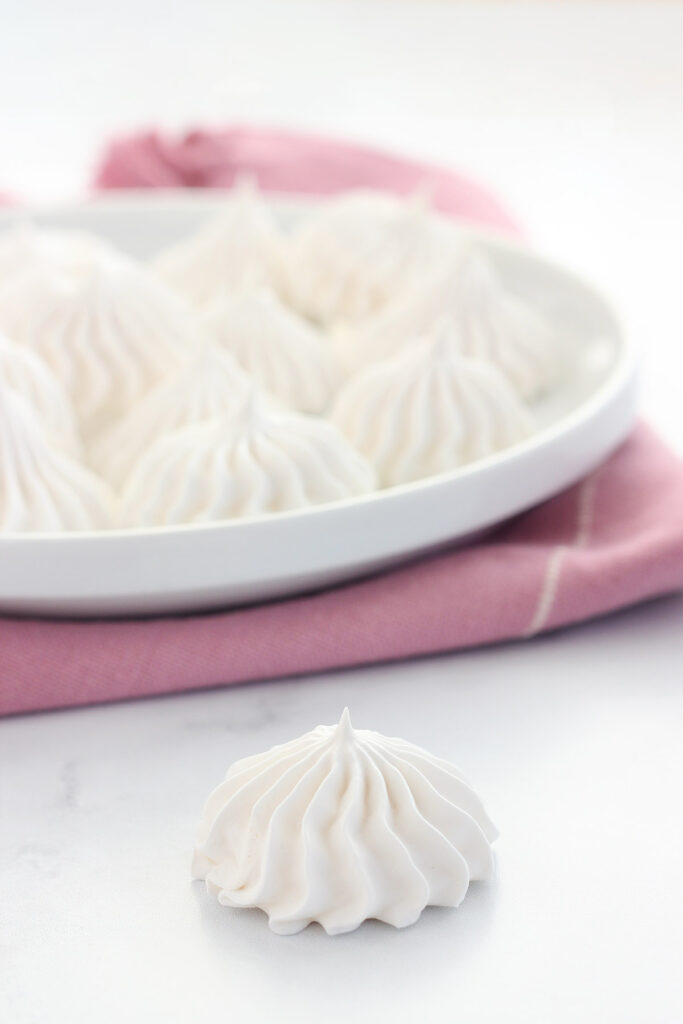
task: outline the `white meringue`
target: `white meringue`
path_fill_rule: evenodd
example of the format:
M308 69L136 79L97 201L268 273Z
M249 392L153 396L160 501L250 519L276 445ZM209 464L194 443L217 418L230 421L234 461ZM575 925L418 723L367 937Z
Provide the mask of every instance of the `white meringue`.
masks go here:
M31 221L19 219L0 234L0 285L10 278L41 265L44 261L56 258L68 251L71 247L81 247L86 244L95 245L105 248L105 243L83 232L38 229Z
M207 332L232 354L257 383L284 405L302 412L321 413L329 403L334 389L335 377L332 357L327 341L321 332L283 305L272 291L264 287L246 289L232 295L224 295L205 308L201 323Z
M274 221L254 185L248 181L243 181L227 196L220 215L207 224L196 234L162 251L154 261L155 270L169 285L182 294L195 306L202 306L228 290L240 288L248 283L264 283L276 289L280 288L282 280L282 258L281 241Z
M304 315L325 326L340 322L355 323L378 311L414 282L442 253L431 230L423 196L416 196L408 202L380 192L359 191L343 195L326 203L306 219L292 237L288 263L289 292L292 303Z
M91 450L90 462L99 473L117 487L123 484L136 463L157 438L163 437L179 429L226 414L235 413L241 408L251 389L250 381L230 354L211 344L203 344L184 364L154 387L131 412L100 437Z
M89 530L111 526L113 499L104 482L60 449L50 444L44 427L39 417L25 398L5 385L0 385L0 531L18 532L33 531Z
M0 285L11 277L33 266L42 256L38 234L29 223L19 222L0 234Z
M44 361L29 349L16 343L0 332L0 384L7 385L26 399L43 423L53 442L75 457L80 459L81 447L74 411L62 386Z
M354 331L340 332L337 340L339 361L349 374L371 362L391 357L417 336L433 329L439 319L445 315L451 316L456 324L462 353L491 363L504 373L522 399L532 400L548 389L561 370L562 352L556 332L542 315L504 286L489 258L477 246L472 247L423 278L417 287Z
M180 430L156 441L136 465L123 491L123 520L131 525L145 526L219 520L239 516L253 516L295 509L318 503L331 502L373 490L376 475L368 462L329 423L275 408L252 396L236 416L225 416Z
M413 924L427 905L458 907L471 881L491 878L494 865L491 844L498 835L476 794L453 765L408 742L371 731L353 729L347 708L337 726L321 726L293 741L232 764L223 783L209 795L193 860L193 877L203 880L221 904L232 907L258 907L267 913L271 930L282 935L297 933L312 922L319 922L329 935L353 930L370 917L400 928Z
M374 464L383 486L397 485L452 469L521 441L531 433L531 421L527 411L504 377L492 365L461 356L458 336L452 322L446 319L440 322L432 335L408 347L393 359L376 363L348 382L338 395L331 418L348 440Z
M0 325L11 336L42 356L66 389L74 405L83 434L88 437L107 426L113 419L126 413L143 394L185 356L190 336L189 309L145 268L101 245L84 239L66 247L0 285Z

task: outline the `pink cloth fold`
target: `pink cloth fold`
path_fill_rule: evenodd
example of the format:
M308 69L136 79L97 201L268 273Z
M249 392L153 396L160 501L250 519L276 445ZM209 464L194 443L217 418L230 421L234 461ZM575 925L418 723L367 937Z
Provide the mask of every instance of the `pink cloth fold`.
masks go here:
M71 622L0 618L0 714L158 694L403 658L533 635L683 587L683 467L646 426L639 426L629 440L604 464L576 486L507 523L476 545L431 556L371 578L315 594L246 609L150 620ZM226 184L243 171L255 170L263 188L329 191L348 185L370 184L404 191L416 187L425 168L353 146L259 130L242 129L212 134L194 132L176 144L149 134L113 143L97 176L102 185ZM429 169L430 180L439 182L440 208L512 229L513 223L484 192L449 172Z
M126 188L230 187L243 175L254 178L262 190L323 195L358 187L385 189L404 195L419 189L427 192L434 207L453 216L508 231L518 230L514 220L495 197L477 184L454 171L391 155L360 145L299 133L249 127L237 126L214 132L194 130L177 139L149 132L114 140L105 151L95 176L96 187L109 189Z

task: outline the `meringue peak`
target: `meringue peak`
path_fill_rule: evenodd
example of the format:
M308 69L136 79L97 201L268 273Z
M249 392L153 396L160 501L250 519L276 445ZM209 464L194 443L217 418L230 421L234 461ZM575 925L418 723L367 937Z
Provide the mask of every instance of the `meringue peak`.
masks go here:
M155 261L156 272L199 309L227 293L238 291L247 284L257 282L279 289L283 272L280 235L275 222L263 201L256 181L240 177L226 196L219 213L194 235L181 240L158 255Z
M344 742L352 740L355 736L348 706L344 708L335 732L335 741Z
M289 283L290 298L295 308L318 324L329 326L341 323L356 325L385 306L397 294L412 286L412 282L437 260L441 248L430 229L428 195L418 192L406 200L379 190L355 190L329 201L307 218L294 234L290 250Z

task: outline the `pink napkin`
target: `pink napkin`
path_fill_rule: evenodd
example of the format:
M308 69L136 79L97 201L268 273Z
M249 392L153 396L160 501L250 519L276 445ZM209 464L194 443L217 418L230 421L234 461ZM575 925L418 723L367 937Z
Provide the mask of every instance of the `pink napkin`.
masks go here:
M109 189L128 188L229 187L242 175L254 177L262 190L324 195L355 187L387 189L399 194L409 194L419 188L425 190L436 208L457 217L509 231L517 230L513 219L490 193L456 172L394 156L354 144L296 133L245 127L232 127L218 132L193 131L178 139L167 138L154 132L114 140L105 152L95 178L96 187Z
M0 714L151 695L396 659L522 637L589 618L683 586L683 466L647 428L641 425L616 454L577 486L509 522L475 546L434 555L371 578L317 594L246 609L155 620L69 622L0 618ZM177 143L149 135L113 143L97 179L103 185L225 184L241 172L253 170L264 188L329 191L348 185L370 184L405 191L430 179L439 208L511 228L513 223L485 193L456 175L339 143L242 128L213 135L195 132Z

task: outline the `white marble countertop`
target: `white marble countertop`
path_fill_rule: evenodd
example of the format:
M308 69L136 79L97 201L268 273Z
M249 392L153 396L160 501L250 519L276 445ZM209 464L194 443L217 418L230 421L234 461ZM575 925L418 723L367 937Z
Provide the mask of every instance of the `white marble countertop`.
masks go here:
M21 717L0 721L0 1020L12 1024L142 1021L402 1021L525 1022L677 1022L683 1019L681 752L683 597L673 596L592 624L528 642L409 663L104 707ZM670 4L465 4L290 0L198 1L191 5L134 0L104 7L75 0L28 0L5 18L0 41L0 94L13 97L0 131L0 186L43 199L77 193L102 135L137 122L249 119L337 131L458 165L489 182L507 198L540 247L590 274L612 293L646 352L644 404L648 415L683 453L681 264L683 155L683 6ZM270 934L263 914L220 909L189 876L190 852L203 799L233 760L335 719L348 703L356 724L403 736L457 762L481 792L500 831L495 882L475 885L459 910L428 910L416 926L400 932L372 922L351 935L330 939L316 926L291 939Z
M2 960L1 1019L8 1022L197 1021L209 1016L244 1022L306 1020L516 1022L673 1022L681 1019L681 893L683 877L680 795L683 698L679 661L660 657L683 622L683 598L670 598L583 628L521 644L411 663L128 704L26 717L0 723ZM317 925L288 939L270 933L263 913L222 909L189 874L191 848L203 800L232 760L298 735L316 723L333 723L348 703L356 723L408 738L458 762L477 786L500 830L495 881L474 884L459 910L429 909L415 926L401 931L373 922L348 935L329 939Z

